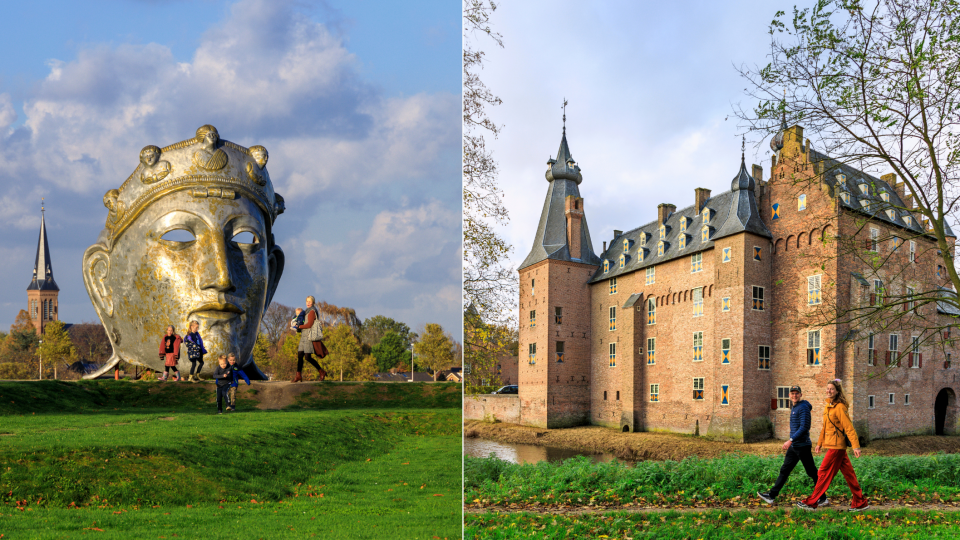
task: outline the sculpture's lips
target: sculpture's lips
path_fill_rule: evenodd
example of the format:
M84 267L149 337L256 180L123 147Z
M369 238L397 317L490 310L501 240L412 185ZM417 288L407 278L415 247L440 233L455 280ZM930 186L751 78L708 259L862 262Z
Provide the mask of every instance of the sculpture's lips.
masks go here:
M224 303L210 303L202 305L192 311L192 314L208 318L223 319L230 319L246 312L240 307L228 302Z

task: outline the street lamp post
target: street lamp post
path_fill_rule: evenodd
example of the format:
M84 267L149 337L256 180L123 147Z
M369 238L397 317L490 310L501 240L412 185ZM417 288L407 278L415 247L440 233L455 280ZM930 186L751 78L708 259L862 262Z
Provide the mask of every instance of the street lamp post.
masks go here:
M414 382L414 377L415 373L414 368L414 346L412 342L410 346L411 356L411 374L410 383Z

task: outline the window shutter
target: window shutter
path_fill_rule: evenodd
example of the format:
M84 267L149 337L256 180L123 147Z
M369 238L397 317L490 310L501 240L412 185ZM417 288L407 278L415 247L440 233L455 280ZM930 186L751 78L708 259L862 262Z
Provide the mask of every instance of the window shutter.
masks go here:
M910 302L905 302L902 304L903 310L904 312L908 311L908 303Z
M875 293L871 293L870 296L870 305L875 305L876 303L876 295Z
M814 353L813 349L807 349L807 363L808 365L812 365L814 361Z
M888 367L891 363L891 353L892 352L888 351L886 353L886 364Z
M908 353L908 363L911 368L913 364L914 354L914 353L910 352L912 353Z
M917 354L918 358L918 367L921 368L922 368L922 353L919 353Z
M771 410L777 410L777 398L771 398Z

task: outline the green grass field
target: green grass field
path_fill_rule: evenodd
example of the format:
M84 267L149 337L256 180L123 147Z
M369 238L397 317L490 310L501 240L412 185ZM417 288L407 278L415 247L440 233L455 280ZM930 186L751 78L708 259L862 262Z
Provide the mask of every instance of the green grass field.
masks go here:
M461 415L457 398L451 408L445 399L413 400L400 389L388 389L393 399L383 399L383 392L363 387L346 390L349 407L333 409L337 386L324 383L322 395L329 397L323 410L310 410L308 401L282 411L257 411L250 402L241 401L237 412L218 416L209 401L213 385L165 385L116 381L64 383L52 382L0 382L0 538L80 538L90 534L106 538L459 538L461 530ZM422 385L409 385L409 393L424 393Z

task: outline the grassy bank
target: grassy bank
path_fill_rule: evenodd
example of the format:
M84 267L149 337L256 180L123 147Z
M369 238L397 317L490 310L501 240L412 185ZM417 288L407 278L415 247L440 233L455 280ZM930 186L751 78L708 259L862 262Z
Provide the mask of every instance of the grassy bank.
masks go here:
M779 510L759 513L716 511L701 513L616 513L577 515L494 514L468 515L465 522L465 539L483 538L489 540L517 538L557 539L578 538L642 539L661 540L697 538L707 540L727 540L747 538L804 540L825 539L835 540L848 539L905 538L916 539L937 538L950 539L960 537L960 513L899 511L856 514L827 511L815 513Z
M707 460L694 457L679 461L645 461L632 466L617 462L595 463L582 456L562 462L541 462L535 465L520 465L492 458L465 458L464 483L466 503L481 505L581 505L620 506L628 503L650 506L689 505L708 503L736 504L740 501L755 500L755 493L773 486L783 460L778 456L730 456ZM960 454L940 454L929 456L865 457L853 460L856 473L866 496L875 501L894 500L928 502L960 502ZM814 486L799 467L781 494L781 498L808 495ZM839 477L828 492L829 496L849 496L845 482Z
M201 385L149 385L119 381L78 383L0 383L0 401L6 401L0 421L0 534L2 538L71 538L93 533L105 538L157 537L200 538L412 538L459 538L461 525L460 434L460 408L405 408L410 397L401 395L398 403L383 399L355 408L308 410L301 405L290 410L260 411L242 402L238 412L218 416L207 401L210 392ZM24 412L13 407L24 401Z

